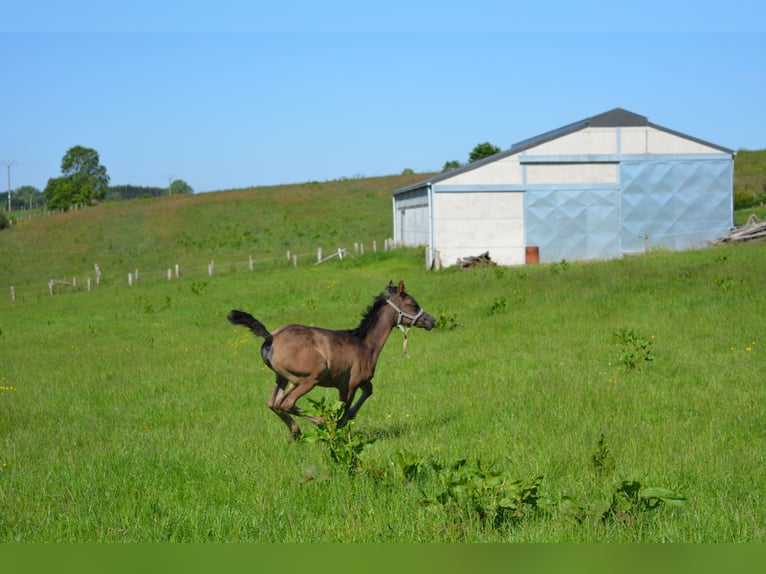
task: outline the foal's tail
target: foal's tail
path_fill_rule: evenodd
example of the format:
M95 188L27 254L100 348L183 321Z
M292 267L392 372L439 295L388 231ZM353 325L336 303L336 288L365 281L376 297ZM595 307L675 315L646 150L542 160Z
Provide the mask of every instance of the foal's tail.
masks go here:
M249 314L249 313L237 310L232 310L228 315L228 321L235 325L241 325L247 327L256 335L264 338L267 342L271 342L273 338L272 334L268 330L262 323Z

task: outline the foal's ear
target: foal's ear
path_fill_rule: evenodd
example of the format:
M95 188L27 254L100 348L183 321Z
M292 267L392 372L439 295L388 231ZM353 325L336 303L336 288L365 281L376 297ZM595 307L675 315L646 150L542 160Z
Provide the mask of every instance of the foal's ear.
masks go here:
M398 295L402 296L405 290L404 282L402 281L400 281L397 288Z
M394 285L392 280L390 280L388 285L387 287L387 291L392 295L396 292L397 288L395 285Z

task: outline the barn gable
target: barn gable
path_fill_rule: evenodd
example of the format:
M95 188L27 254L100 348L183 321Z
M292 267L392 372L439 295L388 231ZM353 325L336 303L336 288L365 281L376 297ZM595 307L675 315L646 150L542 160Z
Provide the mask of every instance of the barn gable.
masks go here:
M498 154L393 192L394 238L406 245L427 244L429 263L437 256L444 265L455 264L456 259L489 251L493 260L504 265L524 264L528 247L538 250L540 261L613 258L654 247L682 249L698 246L729 232L733 218L732 201L733 151L652 123L645 117L618 108L520 142Z

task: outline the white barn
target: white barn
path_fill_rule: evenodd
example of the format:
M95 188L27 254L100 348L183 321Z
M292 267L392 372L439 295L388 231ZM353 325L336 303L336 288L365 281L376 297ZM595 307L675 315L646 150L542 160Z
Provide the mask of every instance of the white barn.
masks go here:
M658 247L676 250L705 246L706 241L728 234L733 224L733 151L649 122L646 117L618 108L520 142L505 151L395 191L393 195L394 239L404 245L427 245L427 265L433 266L437 257L441 265L455 265L460 258L489 253L492 260L500 265L521 265L528 261L552 262L563 260L609 259Z

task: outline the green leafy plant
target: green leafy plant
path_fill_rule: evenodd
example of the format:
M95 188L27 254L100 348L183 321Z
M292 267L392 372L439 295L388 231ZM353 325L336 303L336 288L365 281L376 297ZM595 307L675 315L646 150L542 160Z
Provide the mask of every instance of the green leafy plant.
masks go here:
M453 330L457 328L459 324L454 313L449 313L443 310L439 310L436 320L436 328L442 330Z
M142 295L139 299L139 301L143 308L144 313L150 314L154 313L154 307L152 302L147 298L143 296Z
M426 460L422 455L417 454L405 449L406 450L399 450L396 455L396 462L401 474L405 480L411 481L424 476L429 472L429 470L434 468L435 464L431 461Z
M353 422L344 426L339 426L345 411L345 403L338 401L329 401L325 396L318 400L307 398L313 407L307 410L311 415L322 417L324 422L306 431L301 437L302 441L308 443L321 443L327 445L330 460L350 473L360 470L361 462L360 458L366 448L375 442L375 439L364 438L352 431Z
M638 370L646 363L654 360L653 345L653 339L649 339L641 335L634 330L623 327L618 330L615 334L620 348L618 359L625 367L627 371Z
M570 263L566 259L562 259L560 262L552 264L550 268L552 273L555 275L566 271L570 268Z
M603 522L610 520L617 520L621 522L629 522L639 514L644 512L653 510L664 504L675 506L682 506L688 501L685 497L667 488L655 487L642 487L641 482L623 480L621 484L613 494L610 506L603 514L601 518Z
M508 308L508 304L507 299L503 297L498 297L500 298L495 298L491 307L491 315L499 314L505 312Z
M724 294L728 293L741 283L733 277L726 276L728 277L716 277L716 285L719 291Z
M461 459L447 467L436 466L438 487L437 494L422 501L428 506L433 507L453 508L460 512L478 516L484 524L496 527L509 521L522 519L530 511L538 508L538 490L542 480L542 475L528 480L512 479L506 472L491 465L484 464L478 459L471 461Z
M611 454L604 435L602 432L597 445L597 449L591 458L594 468L600 473L605 473L611 468Z
M208 284L206 281L195 281L191 283L190 290L196 295L201 295L204 291Z

